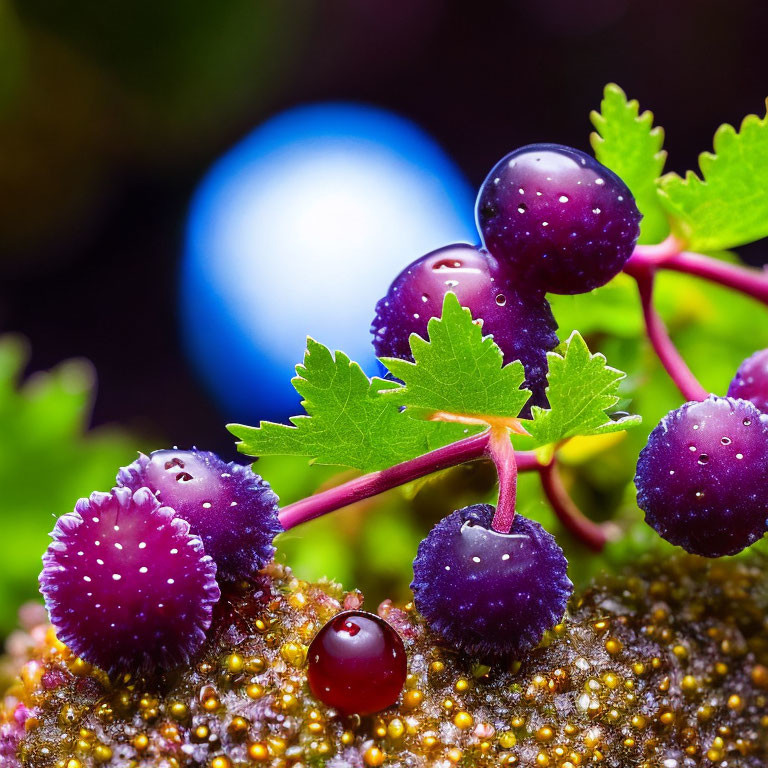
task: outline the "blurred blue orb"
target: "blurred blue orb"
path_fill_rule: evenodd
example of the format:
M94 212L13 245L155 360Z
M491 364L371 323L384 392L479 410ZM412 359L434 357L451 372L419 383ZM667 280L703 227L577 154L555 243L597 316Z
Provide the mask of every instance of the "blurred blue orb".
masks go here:
M376 303L402 268L419 256L448 243L478 241L473 221L474 193L453 162L428 135L410 121L378 108L348 104L322 104L291 109L264 123L214 165L195 194L189 216L181 275L180 311L183 341L187 354L227 419L242 421L281 420L298 412L299 398L289 382L302 358L307 334L333 349L341 349L370 373L377 373L369 329Z

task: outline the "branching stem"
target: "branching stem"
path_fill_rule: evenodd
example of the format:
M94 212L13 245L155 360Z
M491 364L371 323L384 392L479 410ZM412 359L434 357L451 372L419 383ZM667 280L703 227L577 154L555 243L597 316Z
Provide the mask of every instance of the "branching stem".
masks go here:
M368 474L286 506L280 511L279 518L285 530L328 513L433 473L488 455L491 432L486 431L389 468ZM529 471L541 467L533 452L518 452L516 456L516 464L521 471Z
M580 511L566 490L559 473L556 462L552 462L546 465L542 465L539 471L543 490L556 515L566 529L584 544L596 552L601 552L610 539L609 529L590 520Z

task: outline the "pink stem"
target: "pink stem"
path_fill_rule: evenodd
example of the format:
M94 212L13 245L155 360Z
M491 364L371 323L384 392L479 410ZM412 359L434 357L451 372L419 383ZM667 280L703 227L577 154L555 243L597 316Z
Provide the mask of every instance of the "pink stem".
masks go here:
M487 454L491 431L485 431L392 467L368 474L286 506L279 512L279 519L285 531L302 523L435 472L479 458ZM541 465L533 452L520 452L517 456L517 464L522 471L538 469Z
M609 540L608 535L604 527L588 519L578 508L563 485L555 460L549 464L541 466L539 472L543 490L558 518L570 533L595 552L600 552Z
M515 514L518 467L514 448L513 448L508 429L492 429L488 447L488 454L493 461L497 470L499 486L499 494L497 507L491 525L492 529L500 533L508 534L511 530Z
M701 254L682 251L679 243L673 238L669 238L659 245L637 246L633 254L624 267L624 271L634 277L661 269L679 272L699 277L739 291L768 305L768 271L730 264Z
M654 274L652 269L637 271L634 276L637 281L648 338L669 375L686 400L704 400L709 395L690 370L669 336L662 319L655 310L653 306L653 296Z

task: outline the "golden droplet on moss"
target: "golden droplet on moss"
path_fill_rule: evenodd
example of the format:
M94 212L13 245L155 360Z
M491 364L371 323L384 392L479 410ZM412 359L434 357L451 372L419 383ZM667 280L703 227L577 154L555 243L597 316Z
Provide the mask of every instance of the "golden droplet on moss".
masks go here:
M422 744L425 750L428 750L434 747L438 742L436 735L432 732L426 732L422 738Z
M306 662L307 652L307 647L302 644L289 642L282 645L280 650L281 656L287 663L296 668L302 668Z
M462 750L458 748L453 748L448 751L447 756L448 760L454 764L458 763L462 760L463 754Z
M260 684L254 683L246 687L246 693L248 697L255 700L261 698L264 694L264 688Z
M647 724L647 721L645 717L641 715L636 715L631 718L631 723L632 727L638 730L641 730L645 728Z
M546 743L550 741L554 738L554 730L548 724L539 728L536 732L536 739L541 742Z
M70 758L66 763L66 768L82 768L82 763L76 758Z
M739 712L744 708L744 703L742 699L739 695L733 695L729 696L727 704L730 709Z
M424 699L424 695L421 690L417 689L405 691L403 698L403 708L407 710L414 709L420 706Z
M232 764L228 757L222 755L212 758L210 764L210 768L232 768Z
M140 733L133 738L132 745L136 751L141 752L147 749L149 744L149 740L146 734Z
M768 690L768 667L761 664L756 664L751 671L751 678L754 685L761 689Z
M193 737L196 741L201 742L205 741L209 738L210 732L208 726L204 725L199 725L194 729L193 733Z
M249 721L240 716L236 716L229 722L228 731L232 736L242 736L248 732L249 728Z
M225 666L228 672L232 674L237 674L243 671L245 662L241 656L235 653L234 653L225 658Z
M474 720L471 714L463 710L456 713L453 719L454 724L460 729L463 730L470 728L474 724Z
M469 680L462 678L456 681L455 686L456 691L460 692L464 692L469 689L470 685Z
M371 768L376 768L379 766L383 765L385 757L384 753L376 746L371 746L364 752L363 759L365 764Z
M176 701L178 702L172 702L169 707L169 712L172 717L177 720L183 720L187 718L189 714L189 710L186 704Z
M605 647L607 652L612 655L616 655L620 653L623 649L623 645L619 639L611 637L605 641Z
M511 731L505 731L499 734L498 741L500 745L503 749L510 749L516 745L517 741L516 735Z
M433 661L430 665L430 672L434 674L439 674L445 670L445 664L441 661Z
M683 677L681 683L681 687L684 692L689 693L693 693L697 691L698 687L698 681L693 675L687 675Z
M109 746L102 744L98 744L93 750L93 757L95 761L101 763L106 762L112 759L113 754L112 750Z
M546 752L539 752L536 757L536 765L542 768L547 768L550 763L550 759Z
M343 745L347 746L351 745L354 741L354 734L350 731L344 731L341 736L341 741Z
M396 740L401 738L405 732L405 726L400 718L395 718L390 721L387 727L387 735L391 738Z
M249 745L248 750L248 755L250 759L256 762L265 762L270 759L268 748L263 742L256 742Z

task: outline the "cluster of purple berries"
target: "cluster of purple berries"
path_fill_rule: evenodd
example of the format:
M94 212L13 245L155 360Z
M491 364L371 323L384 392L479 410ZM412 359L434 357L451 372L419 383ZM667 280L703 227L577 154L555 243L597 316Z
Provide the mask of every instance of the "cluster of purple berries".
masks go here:
M503 158L492 170L480 189L475 214L483 246L460 244L449 246L417 259L400 274L377 305L372 330L377 356L412 359L409 343L411 333L426 337L429 318L440 315L445 294L452 290L502 350L505 364L520 359L526 371L526 386L533 392L521 415L529 417L531 405L546 406L547 353L557 346L556 326L545 293L575 294L593 290L618 274L632 253L639 234L640 215L629 188L612 172L579 150L553 144L536 144L520 148ZM420 546L414 565L413 591L416 605L430 626L453 645L483 657L506 656L530 649L562 616L573 587L566 574L567 562L555 539L534 522L516 514L512 531L505 533L492 530L493 507L478 504L452 513L434 528Z
M393 281L386 295L378 303L371 329L377 356L412 359L408 338L414 333L425 338L429 319L440 314L445 294L451 290L482 324L485 333L492 336L504 355L505 364L520 359L526 371L526 386L532 393L523 415L529 415L531 405L546 406L547 353L557 345L556 324L545 296L547 292L569 294L586 292L604 284L621 271L637 241L641 216L631 193L620 178L585 153L557 144L536 144L520 148L503 158L492 170L480 189L476 206L476 219L483 246L455 243L415 260Z
M282 530L277 514L277 499L267 484L246 467L225 463L209 452L158 451L119 471L116 489L80 500L74 512L59 519L45 557L40 586L58 635L76 653L110 671L184 663L203 643L224 580L252 579L273 555L273 537ZM426 336L428 320L440 314L446 293L452 290L501 349L506 362L522 361L532 396L523 414L534 404L546 405L547 354L559 341L546 293L582 293L604 284L621 270L636 245L641 217L629 190L617 176L584 153L551 143L523 147L498 162L480 189L476 212L482 245L454 244L416 260L397 277L377 307L372 329L377 355L411 360L410 334ZM454 512L435 526L418 548L412 585L416 605L431 628L456 647L482 658L508 656L533 648L564 613L572 588L563 551L541 525L517 514L510 532L493 530L493 506L475 505ZM309 649L308 681L316 696L330 705L362 713L376 711L396 701L406 675L403 642L392 627L374 615L354 611L334 618L318 634Z
M118 472L117 487L107 493L96 492L78 501L74 511L58 519L45 557L39 585L59 637L75 653L109 671L170 667L188 660L203 644L220 594L219 582L253 577L274 554L273 539L282 529L277 516L278 500L269 485L247 467L223 461L213 453L198 451L161 450L140 458Z
M688 402L667 414L653 431L639 458L635 480L638 492L638 504L646 514L646 520L662 537L692 553L708 557L717 557L736 554L760 539L768 529L768 505L765 498L768 485L768 350L762 350L749 358L741 365L729 387L727 397L711 396L700 402Z

